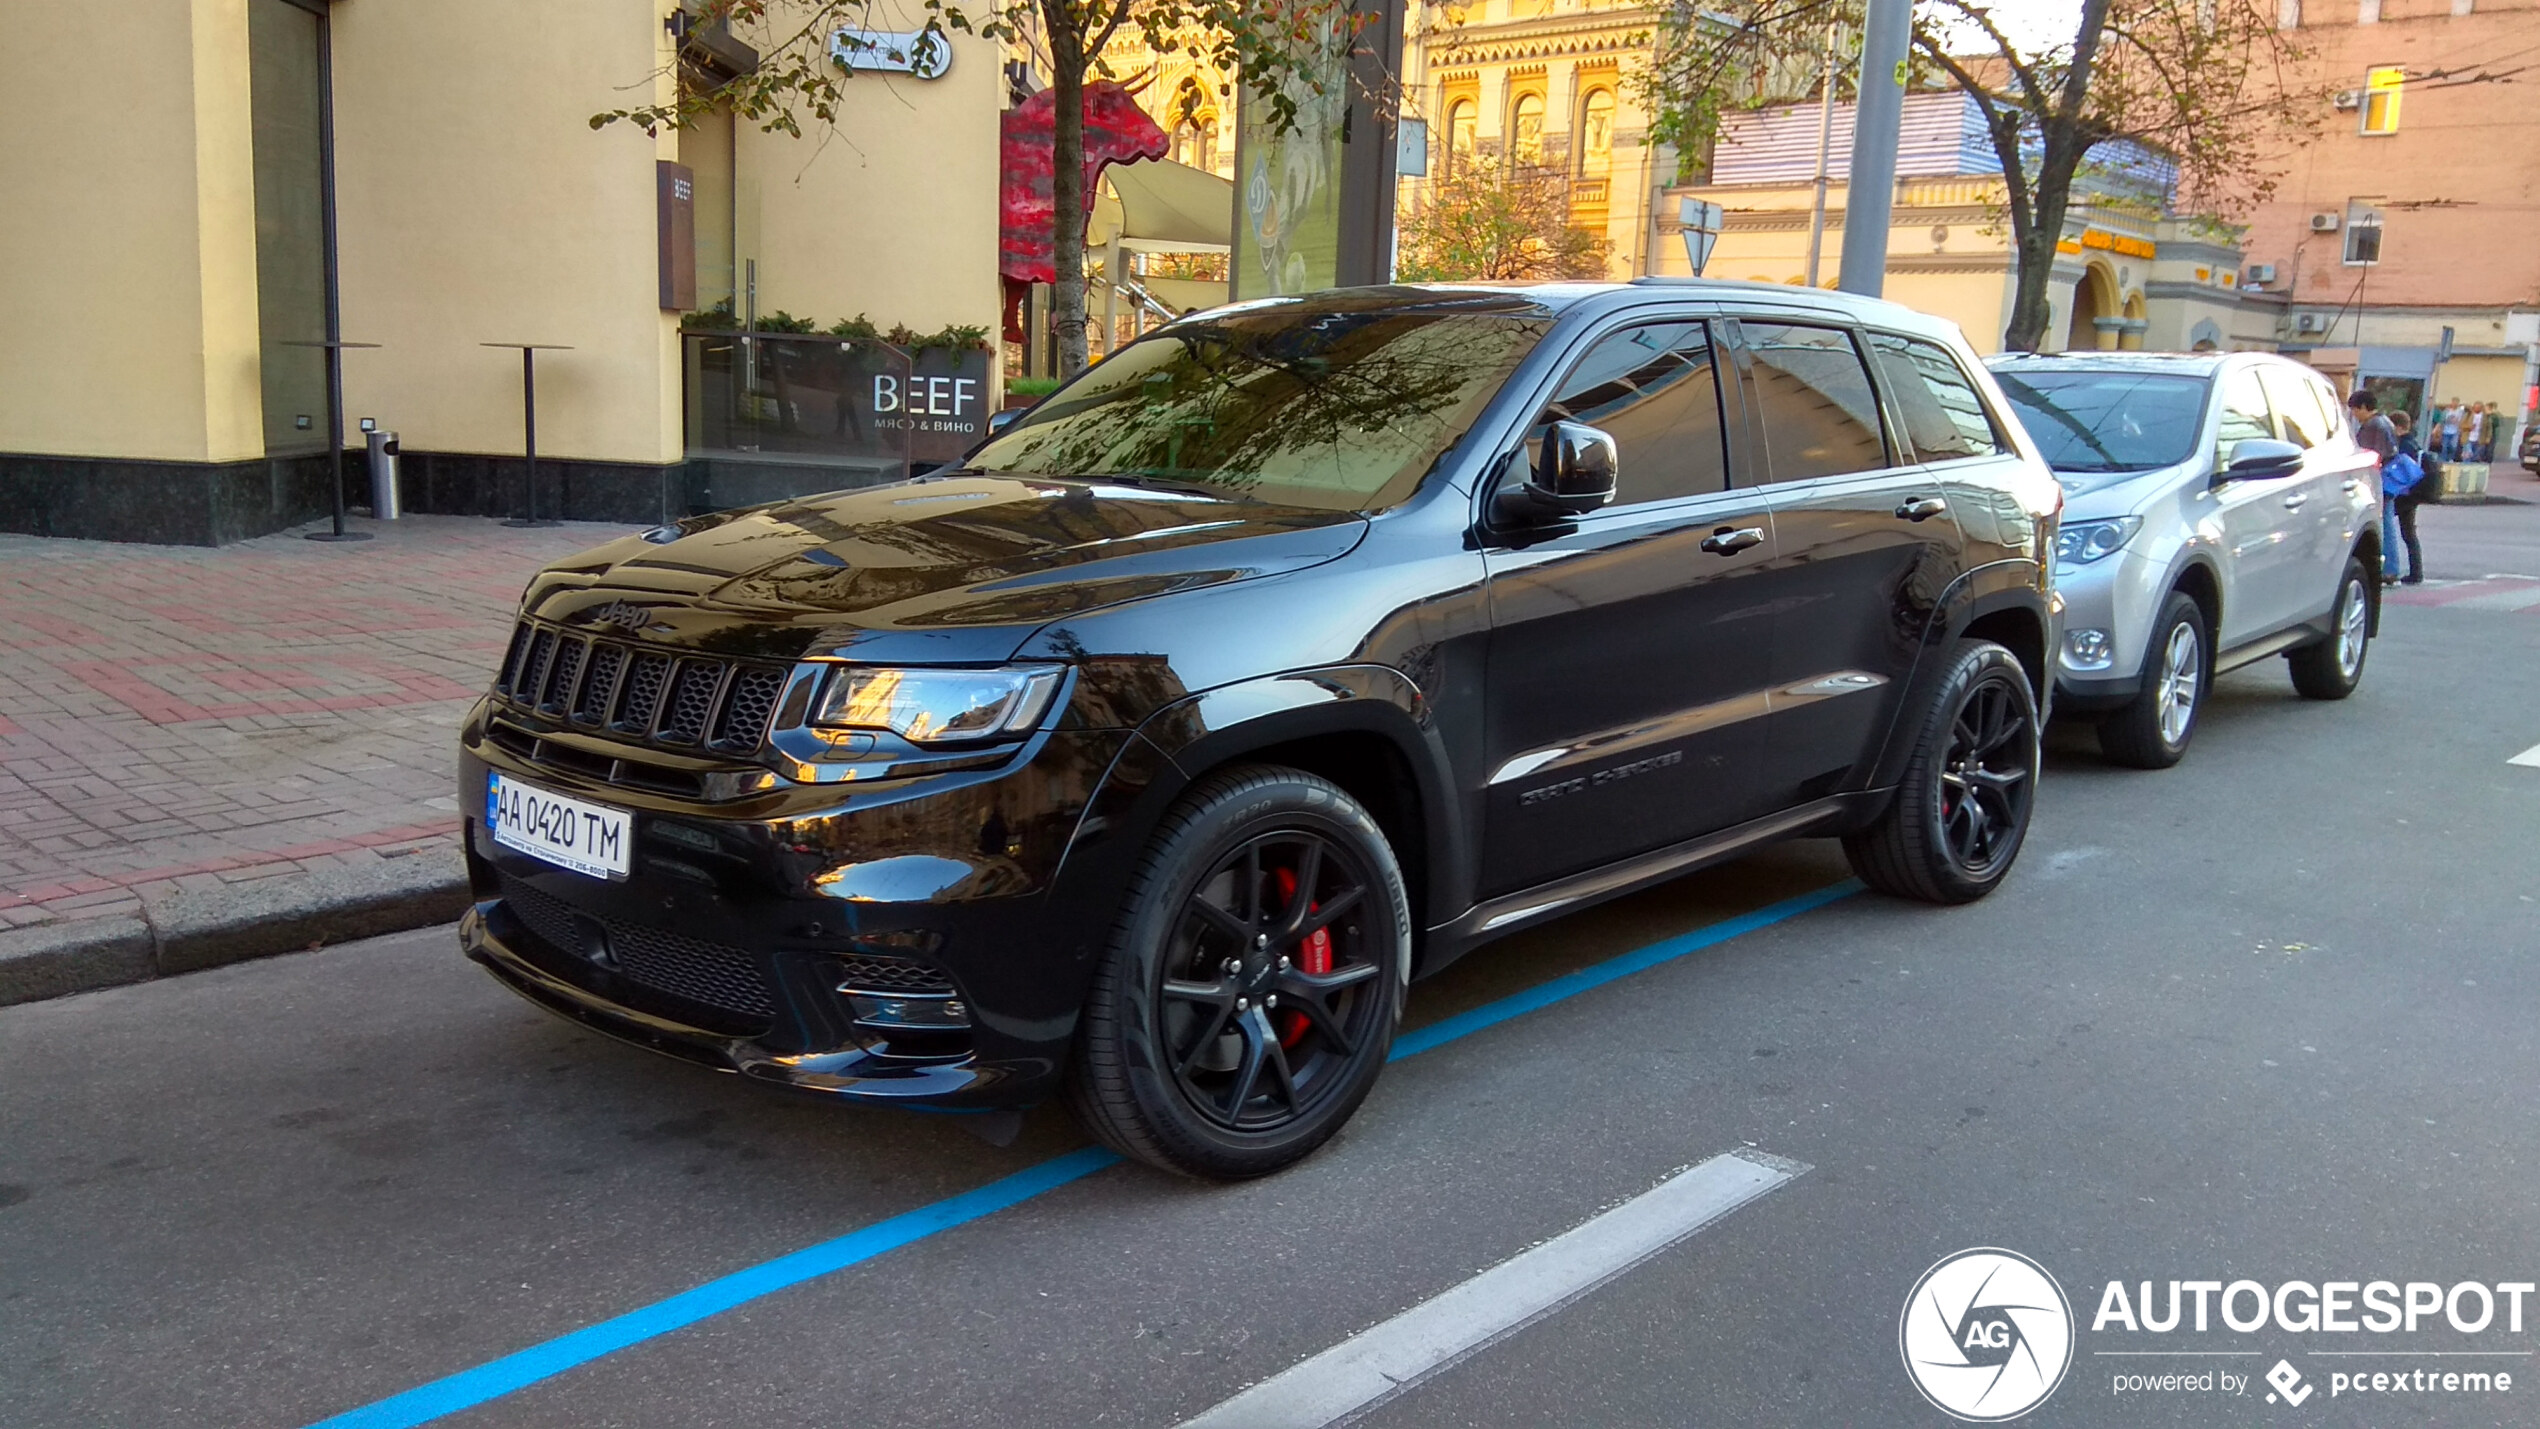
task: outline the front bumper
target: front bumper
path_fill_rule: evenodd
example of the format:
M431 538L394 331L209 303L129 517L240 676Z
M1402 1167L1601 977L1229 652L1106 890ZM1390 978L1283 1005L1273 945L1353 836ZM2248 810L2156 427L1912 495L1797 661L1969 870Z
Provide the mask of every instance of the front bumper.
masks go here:
M849 786L780 784L718 803L638 789L529 757L486 737L484 707L463 732L459 774L473 905L461 924L462 949L510 989L552 1013L633 1044L771 1084L847 1099L964 1109L1006 1108L1046 1099L1062 1073L1085 988L1112 920L1096 873L1061 883L1081 815L1126 735L1102 732L1045 733L1001 767ZM630 873L607 881L556 867L493 842L481 814L488 771L630 811Z

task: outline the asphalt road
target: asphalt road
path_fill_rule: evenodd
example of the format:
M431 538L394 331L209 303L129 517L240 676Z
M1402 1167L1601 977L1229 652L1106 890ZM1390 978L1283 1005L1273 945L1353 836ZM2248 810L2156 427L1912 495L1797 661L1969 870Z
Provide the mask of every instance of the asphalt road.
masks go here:
M1942 1425L1899 1361L1898 1316L1924 1269L1966 1246L2013 1248L2053 1272L2077 1322L2072 1371L2026 1424L2540 1423L2540 1296L2520 1331L2351 1334L2093 1329L2110 1280L2540 1282L2537 1133L2540 769L2506 763L2540 742L2540 608L2392 607L2358 696L2339 706L2299 702L2274 660L2222 680L2188 763L2164 775L2104 768L2083 732L2055 733L2035 832L2012 882L1984 904L1944 912L1852 894L1481 1028L1395 1064L1344 1135L1290 1174L1227 1189L1113 1165L663 1333L658 1310L606 1354L568 1342L510 1390L482 1376L445 1391L446 1419L394 1397L729 1276L1053 1162L1082 1141L1054 1108L999 1150L940 1119L803 1104L598 1039L534 1012L460 960L445 929L0 1011L0 1426L306 1425L389 1401L370 1421L487 1425L1173 1425L1727 1151L1806 1171L1365 1412L1368 1426ZM1499 943L1412 992L1412 1023L1426 1026L1844 878L1832 846L1801 843ZM2437 578L2540 573L2540 507L2428 511ZM2330 1373L2435 1367L2511 1373L2508 1393L2329 1394ZM2246 1379L2248 1392L2115 1392L2115 1375L2216 1370ZM2303 1404L2267 1404L2264 1373L2281 1358L2303 1376ZM2485 1351L2479 1359L2325 1359L2321 1351Z

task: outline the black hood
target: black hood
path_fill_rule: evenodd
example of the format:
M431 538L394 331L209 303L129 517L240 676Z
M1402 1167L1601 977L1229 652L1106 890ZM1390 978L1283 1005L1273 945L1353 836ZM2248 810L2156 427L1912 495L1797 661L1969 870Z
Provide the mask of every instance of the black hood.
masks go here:
M774 658L846 653L877 660L993 661L1005 659L1041 624L1149 596L1306 568L1345 555L1365 533L1360 515L1103 483L953 474L685 521L667 543L630 536L553 566L532 585L530 612L569 624L607 622L648 639Z

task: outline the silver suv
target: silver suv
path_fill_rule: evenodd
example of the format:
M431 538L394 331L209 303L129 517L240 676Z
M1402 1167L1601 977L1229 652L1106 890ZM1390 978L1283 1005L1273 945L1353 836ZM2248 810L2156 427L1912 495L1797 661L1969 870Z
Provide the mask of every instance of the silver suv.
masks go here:
M2067 607L2056 669L2057 713L2096 719L2102 749L2113 762L2143 768L2167 768L2184 756L2213 676L2273 654L2286 655L2295 687L2305 698L2341 699L2357 686L2378 617L2380 533L2377 458L2357 445L2336 392L2316 371L2280 357L2259 354L2003 354L1988 364L2067 493L2054 576Z

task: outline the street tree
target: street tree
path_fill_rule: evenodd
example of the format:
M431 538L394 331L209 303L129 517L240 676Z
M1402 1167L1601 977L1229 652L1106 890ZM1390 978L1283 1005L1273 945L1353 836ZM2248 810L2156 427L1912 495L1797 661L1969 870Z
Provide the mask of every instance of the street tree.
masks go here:
M1247 91L1273 131L1291 128L1301 96L1323 94L1338 55L1361 28L1349 0L985 0L971 8L944 0L908 0L902 13L923 18L911 41L890 41L893 61L912 58L895 52L902 43L918 57L958 32L1025 48L1047 70L1053 92L1053 325L1062 377L1082 371L1089 352L1084 237L1087 204L1083 96L1085 82L1104 75L1104 49L1120 34L1138 32L1154 53L1179 51L1207 61ZM681 23L689 35L727 29L746 38L760 54L757 66L733 78L673 60L674 90L668 100L593 115L593 128L629 121L651 132L685 127L719 108L772 132L802 135L804 122L835 129L848 86L858 72L840 58L839 45L866 46L892 10L881 0L692 0Z
M2048 330L2050 277L2077 180L2088 178L2094 149L2131 140L2177 165L2177 210L2220 222L2243 214L2274 191L2274 163L2315 127L2325 88L2299 77L2307 53L2293 32L2280 28L2273 0L2081 0L2068 25L2041 27L2006 0L1923 0L1914 13L1912 83L1955 88L1974 101L2003 176L2002 220L2009 228L2018 273L2004 346L2034 351ZM1647 83L1658 116L1652 135L1688 155L1707 154L1730 111L1803 98L1811 91L1829 27L1858 36L1863 0L1732 0L1722 7L1681 8L1661 27L1660 58Z
M1432 183L1417 206L1399 220L1397 274L1405 281L1588 279L1606 276L1608 245L1603 238L1570 225L1570 184L1561 172L1541 166L1512 164L1490 155L1458 155L1449 171Z

